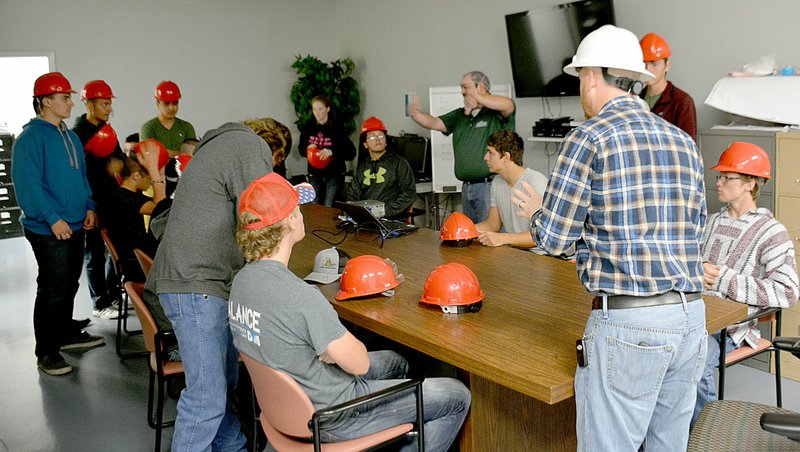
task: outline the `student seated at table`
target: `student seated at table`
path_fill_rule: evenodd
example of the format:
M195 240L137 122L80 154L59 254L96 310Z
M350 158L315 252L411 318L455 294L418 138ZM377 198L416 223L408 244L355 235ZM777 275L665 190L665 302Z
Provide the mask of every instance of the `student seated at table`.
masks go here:
M799 290L794 247L785 227L775 219L769 209L756 207L760 189L770 177L770 164L766 152L755 144L735 142L721 155L718 165L710 169L719 171L716 184L719 200L727 205L709 217L706 223L703 245L704 286L705 292L749 305L748 315L767 307L789 308L798 301ZM720 356L719 333L709 335L707 357L704 373L698 385L697 399L692 421L692 426L705 404L718 398L713 372L719 363ZM746 346L755 348L761 336L756 326L757 320L727 328L726 354L739 347Z
M512 188L522 190L522 183L526 182L541 196L546 189L547 179L543 174L523 166L524 143L519 135L509 130L500 130L491 135L487 143L487 150L483 158L490 171L497 174L492 182L488 218L475 225L479 233L478 239L483 245L490 246L510 245L519 247L530 248L534 246L530 231L530 220L517 215L521 208L511 202Z
M315 193L308 183L293 187L283 178L273 172L253 182L240 196L237 242L247 263L233 279L229 301L229 319L234 342L239 351L266 365L290 374L303 388L317 409L341 403L397 384L406 377L408 363L399 354L389 351L371 352L343 326L332 306L316 287L306 283L287 268L293 246L305 237L304 218L297 204L314 201ZM423 384L425 451L447 451L456 437L467 414L471 399L470 391L459 381L451 378L429 378ZM416 420L415 395L410 393L370 405L356 416L348 412L323 423L322 441L333 442L359 437ZM402 450L416 450L416 445L408 444Z
M121 185L111 195L108 226L109 235L120 256L123 273L128 280L144 281L144 276L133 251L136 247L151 256L155 255L157 244L145 230L144 215L151 215L157 203L165 198L165 186L164 173L158 168L159 148L154 143L142 143L143 151L135 153L135 156L126 158L121 175L123 180ZM142 193L152 185L154 195L152 199Z
M383 201L385 206L385 217L400 219L404 217L416 198L415 181L412 168L405 158L392 152L387 152L387 141L386 128L383 122L375 117L371 117L364 121L361 127L360 138L364 148L368 150L368 155L362 157L357 166L347 196L347 201L372 200Z

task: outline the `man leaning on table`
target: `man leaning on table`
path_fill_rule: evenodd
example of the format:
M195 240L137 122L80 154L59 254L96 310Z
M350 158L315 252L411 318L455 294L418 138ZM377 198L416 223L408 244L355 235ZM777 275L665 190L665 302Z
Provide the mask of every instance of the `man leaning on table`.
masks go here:
M630 31L607 24L586 36L565 72L580 78L581 103L588 119L566 137L539 211L529 207L539 201L538 196L517 191L515 201L531 217L531 233L536 244L555 256L576 245L577 272L586 290L596 295L583 337L583 361L575 372L577 450L638 451L645 442L647 451L684 450L706 348L705 307L701 297L703 273L701 247L706 211L702 165L694 142L677 127L657 118L633 91L653 76L645 70L638 41Z

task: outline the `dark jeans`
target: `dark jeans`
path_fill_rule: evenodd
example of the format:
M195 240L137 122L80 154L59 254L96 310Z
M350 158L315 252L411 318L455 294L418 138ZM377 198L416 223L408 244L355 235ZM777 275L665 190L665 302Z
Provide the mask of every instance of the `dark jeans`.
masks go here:
M315 202L328 207L332 207L338 191L344 184L344 176L335 176L325 177L313 175L309 175L309 181L316 191L316 197Z
M34 310L34 328L36 343L35 354L39 357L58 353L63 339L72 333L71 322L75 296L79 286L79 280L83 265L84 237L84 229L75 230L69 240L58 240L52 235L40 235L25 229L25 236L31 245L38 265L37 288Z
M99 227L85 232L85 243L84 260L86 269L88 286L95 310L101 310L110 306L114 298L115 288L113 262L110 258L106 256L106 248L101 235Z

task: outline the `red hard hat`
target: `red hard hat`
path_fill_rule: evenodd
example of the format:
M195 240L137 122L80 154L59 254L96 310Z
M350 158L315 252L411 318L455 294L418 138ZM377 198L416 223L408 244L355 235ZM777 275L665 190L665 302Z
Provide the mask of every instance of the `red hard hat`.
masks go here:
M160 101L165 102L178 102L181 97L181 93L177 84L171 81L163 81L155 88L155 98Z
M140 154L142 151L143 144L149 143L153 143L157 145L159 149L159 155L158 168L160 169L165 167L170 160L170 155L166 148L161 142L156 139L146 139L136 144L133 149L135 152Z
M309 146L306 151L308 162L313 168L322 169L328 166L328 164L332 161L332 157L329 157L323 160L320 156L321 149L313 146Z
M723 152L719 159L718 164L710 169L722 172L732 172L769 179L771 167L767 153L760 147L754 144L745 142L734 142Z
M651 32L645 35L640 41L640 45L642 49L643 57L643 61L650 62L671 57L671 51L669 45L665 39L659 35Z
M336 300L344 300L352 298L378 294L392 289L400 284L392 264L385 259L372 255L364 255L349 259L341 276L341 289L335 297Z
M111 154L118 145L118 139L115 131L109 123L105 123L84 146L84 150L90 154L97 157L105 157Z
M59 72L51 72L40 76L35 80L34 87L33 97L38 97L51 94L64 93L75 93L66 77Z
M361 127L360 136L371 131L381 131L386 132L386 128L384 124L381 120L376 117L372 116L363 122Z
M460 212L453 212L444 223L441 228L440 239L449 242L458 246L465 246L469 244L471 240L478 237L478 232L473 223L467 216Z
M455 262L441 265L431 272L425 283L420 303L437 307L446 313L476 312L481 308L484 295L476 276L468 267L462 264Z
M86 84L80 94L80 100L103 99L108 99L115 98L109 85L104 80L94 80L87 83Z

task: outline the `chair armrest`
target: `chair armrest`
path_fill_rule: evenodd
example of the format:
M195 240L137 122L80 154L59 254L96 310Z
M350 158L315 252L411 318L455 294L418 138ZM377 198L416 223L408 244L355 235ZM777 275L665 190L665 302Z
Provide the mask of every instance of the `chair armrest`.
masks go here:
M176 338L175 332L171 328L166 330L160 330L155 334L156 354L157 361L159 365L169 359L167 344L167 340L171 338Z
M760 419L760 424L763 430L783 436L784 436L792 440L800 442L800 414L764 413Z
M734 324L735 325L746 323L752 320L755 320L765 316L773 314L778 312L783 308L773 307L769 307L758 310L754 313L749 315L744 319Z
M321 418L333 415L349 409L382 399L395 394L401 392L420 386L425 381L423 377L404 382L399 384L343 403L316 411L314 415Z
M787 351L796 354L800 353L800 337L776 337L772 340L774 348L783 351Z

